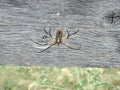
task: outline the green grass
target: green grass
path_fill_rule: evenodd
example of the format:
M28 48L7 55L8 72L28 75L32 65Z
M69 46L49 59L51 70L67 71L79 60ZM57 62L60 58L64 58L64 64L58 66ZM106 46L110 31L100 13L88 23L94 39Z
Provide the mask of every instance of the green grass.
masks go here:
M0 66L0 90L120 90L120 69L114 69L92 68L82 68L74 67L70 68L50 67L24 67L12 66Z

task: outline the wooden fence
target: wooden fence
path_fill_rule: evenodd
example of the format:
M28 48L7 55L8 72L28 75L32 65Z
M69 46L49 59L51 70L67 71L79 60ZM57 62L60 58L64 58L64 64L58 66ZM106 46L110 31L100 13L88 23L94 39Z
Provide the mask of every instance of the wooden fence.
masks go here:
M120 23L120 4L119 0L113 0L115 1L109 0L0 0L0 64L5 65L35 66L33 65L42 66L69 66L92 67L120 67L120 27L119 29ZM54 46L45 51L41 53L37 53L47 46L38 46L29 39L32 38L36 42L41 43L41 40L45 39L46 43L47 41L51 41L51 38L40 38L45 35L44 28L48 31L52 27L51 33L53 37L58 29L62 29L64 37L67 35L67 30L72 33L79 29L79 31L76 35L72 36L64 42L73 47L77 47L81 44L81 50L74 50L66 47L62 45L58 46Z

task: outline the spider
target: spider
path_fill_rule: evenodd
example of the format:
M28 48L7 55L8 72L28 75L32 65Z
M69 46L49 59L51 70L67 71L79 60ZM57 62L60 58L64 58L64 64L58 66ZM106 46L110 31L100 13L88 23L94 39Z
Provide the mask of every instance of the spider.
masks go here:
M63 38L63 34L62 29L58 29L56 33L56 35L54 38L51 33L51 27L48 32L47 32L45 28L44 27L44 32L51 37L54 41L53 42L49 42L48 44L44 43L43 44L41 43L36 42L30 38L29 39L34 43L40 45L49 45L47 44L51 45L49 46L48 47L44 49L37 53L40 53L50 48L55 45L59 45L58 46L61 44L64 46L68 47L68 48L76 50L80 50L81 46L80 44L79 48L75 48L68 45L62 42L64 40L70 39L68 38L71 36L77 34L79 30L78 30L75 32L71 34L70 34L68 30L66 30L68 35L64 37ZM47 37L45 36L41 37L44 39Z

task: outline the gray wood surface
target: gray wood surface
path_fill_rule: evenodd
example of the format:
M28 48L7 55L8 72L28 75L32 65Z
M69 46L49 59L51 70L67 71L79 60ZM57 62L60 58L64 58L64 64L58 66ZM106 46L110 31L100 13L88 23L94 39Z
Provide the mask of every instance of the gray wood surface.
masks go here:
M0 64L5 65L35 66L33 65L41 66L69 66L92 67L120 67L120 0L0 0ZM81 44L81 50L72 50L68 48L61 45L59 46L55 46L42 53L36 53L42 50L40 46L34 44L28 37L32 38L35 42L41 42L41 37L45 34L42 28L46 28L46 30L52 29L51 33L54 36L57 29L61 28L65 36L67 35L66 30L67 28L71 33L79 29L79 32L65 42L74 47L80 46L78 45ZM46 40L46 42L51 40L49 37Z

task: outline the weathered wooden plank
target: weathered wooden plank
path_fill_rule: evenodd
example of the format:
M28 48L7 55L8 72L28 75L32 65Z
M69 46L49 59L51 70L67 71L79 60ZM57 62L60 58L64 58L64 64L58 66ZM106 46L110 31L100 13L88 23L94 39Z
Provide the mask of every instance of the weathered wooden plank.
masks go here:
M92 67L120 67L120 27L119 29L120 23L120 4L119 0L113 0L115 1L109 0L0 0L0 64L7 65L30 65L53 66L69 66ZM68 43L73 46L76 47L80 44L81 44L81 50L72 50L61 45L59 48L59 46L55 46L46 51L42 53L36 53L42 50L39 48L35 48L34 43L30 41L30 40L27 35L28 35L34 40L39 42L39 41L44 34L43 31L44 26L47 30L52 27L52 35L54 35L57 29L61 28L66 36L66 30L67 29L71 32L72 32L76 31L79 27L79 33L76 35L71 37L67 42Z

